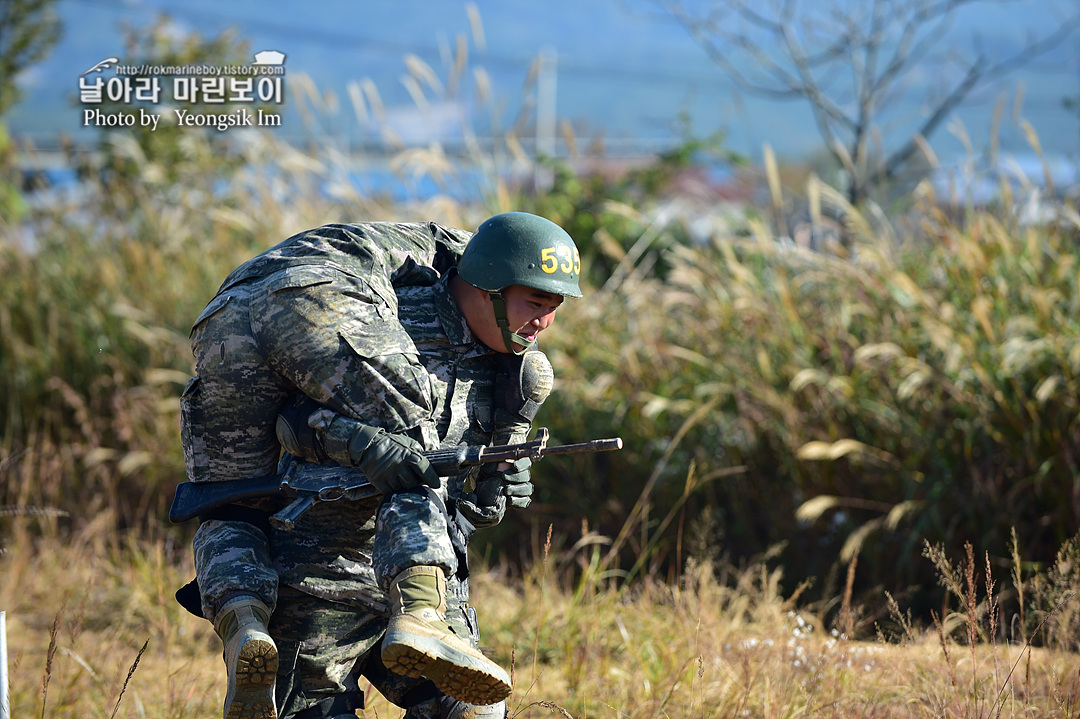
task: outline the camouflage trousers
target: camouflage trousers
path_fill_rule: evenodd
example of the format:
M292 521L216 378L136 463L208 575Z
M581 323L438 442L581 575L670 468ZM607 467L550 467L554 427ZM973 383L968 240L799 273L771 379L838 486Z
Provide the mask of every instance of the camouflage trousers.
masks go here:
M281 719L286 719L328 697L363 690L368 683L395 705L407 708L406 719L423 719L479 717L504 717L505 709L501 703L490 707L470 707L441 695L429 680L412 679L392 673L383 666L379 654L379 642L386 627L386 617L318 599L289 588L283 588L269 630L278 644L280 661L277 685L277 703ZM476 645L478 638L474 612L459 597L451 596L448 603L448 619L456 631Z
M365 679L390 701L409 710L405 716L416 719L443 717L503 717L503 706L468 707L438 693L430 682L391 674L381 663L379 647L389 614L389 601L378 585L369 557L382 555L391 566L411 566L410 562L442 565L448 576L447 617L455 632L477 645L478 629L474 611L468 605L468 583L455 575L456 559L451 548L440 550L450 557L439 558L440 537L445 542L446 528L430 524L434 539L423 547L414 540L405 543L412 551L376 550L374 513L390 536L409 536L394 525L399 519L412 525L412 519L400 511L426 504L426 494L400 493L381 503L341 502L318 505L289 532L262 529L246 522L210 520L201 524L193 544L202 598L216 606L238 592L255 593L273 609L269 630L279 648L278 705L283 719L333 697L356 693ZM442 517L440 509L431 505L426 516Z
M414 566L439 566L453 585L465 561L463 549L467 539L445 513L445 500L437 492L420 490L396 493L384 498L377 510L377 522L364 507L345 502L317 506L300 520L292 532L269 530L244 521L207 520L200 525L192 542L204 617L214 621L218 607L237 593L255 594L273 611L276 604L279 585L291 585L299 590L334 601L366 603L371 597L376 605L383 602L391 580L404 569ZM457 549L451 539L451 533L457 533Z

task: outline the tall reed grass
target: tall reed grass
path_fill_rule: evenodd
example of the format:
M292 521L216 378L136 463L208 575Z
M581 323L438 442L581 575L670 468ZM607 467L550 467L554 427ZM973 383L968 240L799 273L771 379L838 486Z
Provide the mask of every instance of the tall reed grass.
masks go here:
M939 209L926 184L920 188L916 230L904 230L873 207L855 211L834 191L818 184L814 189L845 222L847 242L816 253L777 239L764 224L750 221L747 236L719 237L700 247L675 242L663 253L672 269L664 279L630 269L619 283L590 293L588 302L568 308L552 345L560 383L554 412L570 435L593 434L602 426L618 426L631 451L579 465L543 487L567 526L566 507L578 507L599 530L630 550L623 569L646 547L681 567L691 540L710 556L745 556L782 542L793 581L817 576L816 594L824 600L837 597L847 565L857 560L856 586L919 594L923 613L934 601L920 591L934 581L919 555L924 540L955 547L968 540L1004 565L1014 526L1024 553L1047 565L1080 524L1080 505L1074 490L1080 447L1078 242L1080 215L1064 204L1057 222L1023 226L1009 208L982 208L956 221ZM678 517L665 516L668 507L679 507Z

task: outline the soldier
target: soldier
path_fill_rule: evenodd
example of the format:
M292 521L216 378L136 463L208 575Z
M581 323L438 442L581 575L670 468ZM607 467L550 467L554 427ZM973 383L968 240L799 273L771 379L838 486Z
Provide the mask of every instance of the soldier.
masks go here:
M265 500L204 516L194 542L202 612L222 637L229 678L225 717L274 717L274 690L283 716L351 716L361 674L416 717L465 713L501 714L510 677L476 649L476 623L467 604L465 545L473 528L499 522L507 502L524 507L531 493L527 460L440 481L419 451L444 446L522 441L545 394L522 389L522 382L550 386L550 364L532 347L565 296L578 297L579 259L571 238L553 223L525 213L505 213L483 223L461 253L468 233L434 225L333 225L297 235L237 268L194 325L193 340L197 371L182 400L182 431L190 480L201 482L273 473L279 452L274 424L295 454L357 467L385 494L383 501L319 505L290 533L270 532L265 516L276 508ZM298 391L327 408L287 404ZM476 482L477 492L466 492L466 481Z

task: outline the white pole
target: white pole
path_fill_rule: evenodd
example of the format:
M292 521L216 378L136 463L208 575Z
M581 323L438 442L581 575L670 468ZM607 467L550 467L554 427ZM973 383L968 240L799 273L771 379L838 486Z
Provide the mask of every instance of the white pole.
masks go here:
M556 105L557 93L557 54L554 49L548 48L541 53L537 90L536 150L537 158L542 154L550 159L554 157L556 149L557 117ZM534 183L538 192L545 192L551 189L554 179L553 169L536 166L534 176Z
M8 672L6 632L6 613L0 610L0 719L10 719L10 703L8 685Z

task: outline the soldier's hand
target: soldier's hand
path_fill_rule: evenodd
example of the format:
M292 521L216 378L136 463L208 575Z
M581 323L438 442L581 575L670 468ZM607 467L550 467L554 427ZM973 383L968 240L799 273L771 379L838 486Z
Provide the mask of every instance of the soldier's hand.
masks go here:
M366 448L362 451L357 465L365 474L373 486L381 492L390 493L414 488L423 485L438 489L442 482L422 452L421 444L407 436L389 433L379 430Z
M524 508L529 506L534 489L534 485L531 481L531 460L527 458L521 458L511 463L510 468L503 471L503 493L513 507Z
M314 412L324 409L316 401L301 395L285 405L276 420L275 428L278 441L286 451L309 462L320 464L326 462L328 458L314 428L309 425L309 418Z
M487 481L493 482L494 489L493 494L494 498L490 503L486 503L477 496L486 488L482 482L477 486L477 491L463 494L457 498L457 507L469 522L477 529L493 526L501 522L506 510L506 500L498 494L500 481L496 478Z
M478 486L477 494L482 502L491 501L484 496L494 493L505 497L513 507L524 508L528 507L531 502L534 486L531 481L531 460L527 458L521 458L513 462L501 463L494 469L483 473Z

